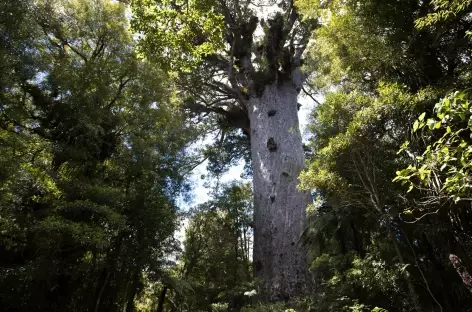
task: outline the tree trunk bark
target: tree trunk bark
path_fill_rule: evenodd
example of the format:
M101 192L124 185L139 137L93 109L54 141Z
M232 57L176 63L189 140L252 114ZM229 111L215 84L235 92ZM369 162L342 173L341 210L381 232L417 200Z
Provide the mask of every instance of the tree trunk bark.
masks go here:
M405 278L410 295L411 301L414 307L416 312L422 312L422 308L417 293L410 276L407 275ZM405 265L405 262L402 254L397 242L396 236L394 231L390 229L390 237L394 246L398 259L399 257L400 264Z
M116 263L122 248L122 241L125 233L120 233L116 238L113 244L113 250L109 252L106 258L104 266L100 275L98 284L96 290L96 294L94 302L94 306L93 311L97 312L101 310L101 303L105 292L110 282L110 278L114 273L116 269Z
M166 294L168 289L167 285L166 287L165 285L161 291L158 301L158 304L156 312L163 312L164 310L164 305Z
M455 255L450 253L449 258L450 262L452 263L455 269L461 278L464 284L469 291L472 292L472 276L467 269L462 263L461 259Z
M139 277L139 271L135 271L130 277L131 281L130 286L131 284L131 289L126 291L125 293L126 303L125 312L133 312L134 310L134 301L137 291L137 285Z
M306 293L308 280L306 258L306 252L298 242L304 226L306 206L310 201L310 194L306 192L299 192L297 188L299 174L304 166L304 155L299 127L297 102L298 92L295 85L290 81L266 86L262 95L258 97L252 97L249 102L249 110L254 196L254 272L258 287L258 292L263 300L272 301L283 301Z
M359 234L356 228L353 220L351 220L350 223L351 228L353 232L352 239L353 237L353 243L356 250L359 254L359 255L363 260L365 257L365 251Z
M100 304L105 290L108 285L109 280L110 276L110 272L108 269L104 269L106 270L104 279L100 286L99 291L97 297L95 301L95 305L94 312L98 312L100 308Z

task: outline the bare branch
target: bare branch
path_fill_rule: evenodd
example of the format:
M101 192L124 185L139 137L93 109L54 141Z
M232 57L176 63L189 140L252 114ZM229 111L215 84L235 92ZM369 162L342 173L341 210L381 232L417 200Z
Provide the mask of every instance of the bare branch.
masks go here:
M317 100L316 99L311 93L307 92L305 88L303 86L302 88L303 92L313 100L317 105L321 105L321 103Z
M206 161L209 157L209 155L208 155L197 161L188 168L183 172L180 174L183 176L185 176L190 173L197 167Z

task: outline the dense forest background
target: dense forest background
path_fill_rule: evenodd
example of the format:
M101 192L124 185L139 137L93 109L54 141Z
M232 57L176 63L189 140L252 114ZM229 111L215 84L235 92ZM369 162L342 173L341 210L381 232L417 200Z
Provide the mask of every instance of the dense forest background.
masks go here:
M0 310L5 311L146 311L153 312L244 311L248 312L291 311L472 311L472 106L468 100L472 98L472 0L314 0L253 2L232 0L159 1L65 0L0 0ZM281 88L291 68L302 67L306 80L295 89L317 103L309 119L309 142L304 145L305 167L298 178L300 194L312 193L301 235L289 244L307 254L308 277L287 297L263 296L264 275L257 275L258 264L253 262L253 243L261 229L255 229L253 214L260 209L258 189L248 182L218 183L220 177L242 159L246 162L244 177L257 175L248 138L255 121L229 100L247 102L251 92L258 95L271 88ZM210 201L186 210L178 206L193 196L189 175L204 161L213 180ZM212 80L218 73L209 64L229 70L228 79ZM266 144L271 153L284 146L272 138ZM253 62L255 82L249 79L247 61ZM184 222L186 226L182 243L175 237ZM208 136L214 137L214 144L200 144ZM272 253L281 255L287 250L278 250L274 242ZM212 100L222 101L223 106L211 106ZM273 45L277 36L288 41ZM268 111L269 119L283 112ZM235 31L236 21L246 21ZM242 41L247 49L236 51Z

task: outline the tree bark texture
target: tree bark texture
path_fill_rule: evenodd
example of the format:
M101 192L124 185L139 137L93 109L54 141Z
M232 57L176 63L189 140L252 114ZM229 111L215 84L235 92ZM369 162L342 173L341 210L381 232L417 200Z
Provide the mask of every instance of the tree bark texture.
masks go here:
M283 301L306 293L308 279L306 257L306 252L299 242L300 236L304 228L306 207L310 200L310 194L306 192L300 192L297 188L299 174L304 166L304 154L302 146L302 140L299 128L297 100L298 94L297 86L291 81L279 82L266 86L261 96L251 98L249 102L249 109L250 129L255 211L254 216L254 272L258 288L258 292L263 300L274 301Z
M163 312L164 310L164 305L166 294L168 289L167 285L166 287L165 285L161 291L158 302L158 304L156 312Z
M472 276L464 265L459 257L453 254L449 254L449 259L452 264L457 272L461 278L464 284L469 291L472 292Z

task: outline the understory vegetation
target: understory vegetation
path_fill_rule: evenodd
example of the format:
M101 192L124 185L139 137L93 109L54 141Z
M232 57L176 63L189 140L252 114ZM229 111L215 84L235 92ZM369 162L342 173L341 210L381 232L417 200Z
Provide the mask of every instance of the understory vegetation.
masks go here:
M299 0L295 1L181 0L0 0L0 311L247 312L425 312L472 311L472 0ZM287 93L313 102L302 149L298 123L285 129L288 143L275 130L286 126L282 109L261 110L258 104L271 105ZM245 161L243 180L221 182L230 168ZM191 174L206 165L208 184L195 190ZM276 129L260 138L257 116L267 121L266 129ZM306 209L306 215L293 217L290 212ZM294 160L306 165L300 173ZM210 199L198 202L205 190ZM292 104L295 118L300 104ZM256 187L253 177L265 182ZM283 263L295 263L292 271ZM290 235L301 233L294 241Z

